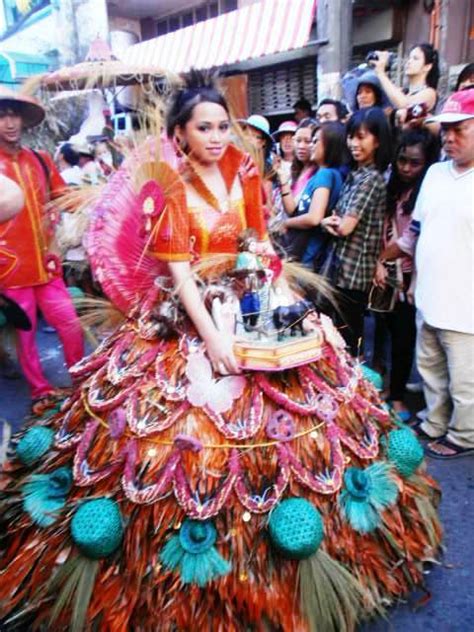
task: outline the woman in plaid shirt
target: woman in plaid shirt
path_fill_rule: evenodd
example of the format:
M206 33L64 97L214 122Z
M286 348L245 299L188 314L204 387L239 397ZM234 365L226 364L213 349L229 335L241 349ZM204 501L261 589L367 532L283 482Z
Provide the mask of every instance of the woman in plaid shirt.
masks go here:
M322 226L338 240L336 251L337 268L335 272L335 285L341 296L341 314L336 314L336 323L343 326L341 333L345 339L352 355L357 356L363 334L364 315L377 261L380 251L386 201L386 185L382 174L388 166L391 156L390 129L382 108L375 107L360 110L353 115L348 123L346 133L347 143L352 157L353 167L346 180L338 203L333 215L323 220Z

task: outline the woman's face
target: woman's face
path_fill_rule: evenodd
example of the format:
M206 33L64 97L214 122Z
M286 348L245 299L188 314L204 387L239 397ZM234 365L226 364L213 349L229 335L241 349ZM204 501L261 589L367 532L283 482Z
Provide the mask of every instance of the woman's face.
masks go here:
M266 137L264 133L260 130L252 126L248 125L246 129L246 134L249 141L255 148L262 151L265 149L266 141Z
M366 84L361 84L357 91L356 98L359 109L367 108L375 106L376 102L376 94L374 90L370 85Z
M287 157L287 156L291 158L294 150L294 134L290 132L284 132L280 134L279 139L281 150L284 156Z
M231 130L229 116L225 109L220 105L212 102L202 102L195 106L190 120L182 127L176 128L176 136L179 143L184 145L186 153L195 160L205 165L216 163L221 159L230 140Z
M311 158L312 161L321 166L324 162L325 155L325 151L323 137L321 130L317 130L313 136L313 140Z
M407 60L405 66L405 72L406 76L410 77L422 75L427 75L431 67L431 64L426 64L425 54L421 48L415 46L410 52Z
M373 163L375 158L375 153L379 145L378 139L372 133L368 131L366 127L362 126L351 136L348 136L347 143L349 150L358 166L365 166Z
M406 184L414 183L421 175L425 167L426 162L424 152L421 144L416 144L410 146L402 147L398 153L396 163L398 173L401 181Z
M311 153L311 128L307 127L308 128L302 128L297 130L294 137L295 149L295 154L297 159L302 162L305 163L309 162Z

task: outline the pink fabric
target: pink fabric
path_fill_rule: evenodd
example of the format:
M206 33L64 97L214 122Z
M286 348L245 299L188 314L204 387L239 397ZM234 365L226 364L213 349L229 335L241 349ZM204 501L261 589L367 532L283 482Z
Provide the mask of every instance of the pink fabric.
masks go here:
M295 182L291 185L291 189L295 202L298 203L301 195L309 180L315 173L316 169L309 169L302 172Z
M37 320L37 311L39 307L47 322L56 329L63 346L66 364L69 368L84 356L84 346L82 329L67 289L61 277L44 284L30 287L7 289L3 290L4 294L17 302L27 314L32 324L32 329L28 331L17 330L17 347L18 359L23 372L31 388L32 397L36 398L51 392L53 388L44 375L41 367L38 349L36 342Z

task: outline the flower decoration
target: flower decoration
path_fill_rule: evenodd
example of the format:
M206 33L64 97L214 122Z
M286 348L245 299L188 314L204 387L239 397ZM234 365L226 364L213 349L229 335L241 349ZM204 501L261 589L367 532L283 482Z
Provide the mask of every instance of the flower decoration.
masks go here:
M390 466L385 463L378 462L365 469L361 469L353 467L347 469L344 475L345 488L341 492L339 499L341 510L345 518L355 530L361 533L369 533L381 525L381 512L388 507L396 502L398 497L398 489L396 483L390 476Z
M142 187L139 194L137 203L145 217L145 230L150 233L152 226L152 220L158 217L164 210L166 203L166 199L162 188L153 180L148 180Z
M160 555L160 560L167 569L178 571L183 584L194 584L203 587L212 580L229 573L232 565L220 555L214 546L217 538L216 528L212 522L192 520L187 519L183 522L178 535L172 537L165 545Z

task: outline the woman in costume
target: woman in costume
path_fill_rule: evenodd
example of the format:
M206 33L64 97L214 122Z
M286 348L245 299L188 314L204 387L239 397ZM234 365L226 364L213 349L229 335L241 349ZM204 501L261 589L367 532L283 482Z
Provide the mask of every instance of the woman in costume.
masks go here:
M0 519L4 522L0 574L0 616L8 630L27 620L30 629L124 631L239 630L353 630L358 620L372 616L422 582L423 561L437 556L441 533L434 505L438 488L424 470L422 449L410 429L394 426L328 317L314 315L303 330L304 301L278 306L271 311L279 339L287 326L294 335L277 344L263 329L271 329L262 312L263 330L247 332L247 344L258 352L251 372L230 333L221 334L205 306L226 293L237 295L246 266L236 266L239 235L252 228L259 243L259 258L268 271L261 274L262 297L290 292L266 240L262 212L260 179L250 159L229 143L230 125L227 103L214 87L194 74L172 99L167 128L179 153L179 175L161 159L167 150L138 152L111 180L93 214L88 247L95 273L118 306L128 315L122 325L76 368L77 391L57 412L29 427L17 438L1 482ZM260 361L276 368L266 350L273 346L275 355L288 362L286 370L256 370ZM234 330L243 337L239 322Z

